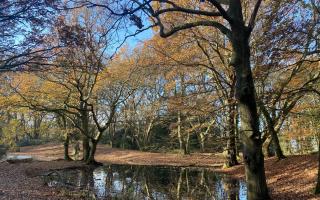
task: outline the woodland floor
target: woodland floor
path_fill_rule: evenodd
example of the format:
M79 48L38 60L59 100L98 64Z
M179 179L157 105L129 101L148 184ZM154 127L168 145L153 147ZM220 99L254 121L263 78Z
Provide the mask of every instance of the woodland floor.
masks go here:
M43 145L21 148L21 152L14 154L25 155L33 155L38 161L34 161L30 163L22 163L12 164L2 161L0 163L0 199L56 199L72 199L70 193L45 186L39 175L50 169L57 169L82 166L82 162L69 162L61 160L63 157L63 145ZM311 193L316 183L317 167L317 155L304 155L300 156L290 156L284 160L278 161L274 158L265 159L265 166L268 185L272 198L276 200L287 199L293 199L302 200L306 199L315 200L320 198ZM186 156L176 154L162 153L152 153L129 150L113 149L99 146L96 157L97 161L104 163L143 165L163 165L186 166L212 167L216 171L226 173L235 178L244 179L244 167L241 165L228 169L221 169L223 162L221 155L205 154L193 154ZM81 199L79 196L75 199Z

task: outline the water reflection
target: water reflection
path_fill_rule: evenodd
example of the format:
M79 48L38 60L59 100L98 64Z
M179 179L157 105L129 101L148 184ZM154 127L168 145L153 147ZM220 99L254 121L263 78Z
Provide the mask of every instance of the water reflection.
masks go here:
M118 165L110 165L91 169L87 168L83 169L70 169L57 172L55 176L46 181L49 186L77 187L79 189L87 189L94 193L97 199L122 199L147 200L151 199L158 200L176 199L183 200L223 200L227 199L232 200L242 200L246 199L246 187L244 182L232 179L225 175L216 173L204 168L190 168L168 167L140 166Z

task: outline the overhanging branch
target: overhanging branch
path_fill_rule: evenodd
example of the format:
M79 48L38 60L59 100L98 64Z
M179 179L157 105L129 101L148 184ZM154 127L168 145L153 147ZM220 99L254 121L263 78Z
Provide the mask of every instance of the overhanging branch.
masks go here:
M220 23L219 22L206 20L204 21L199 21L187 23L173 27L172 29L167 32L165 32L165 28L161 22L159 18L158 21L160 29L160 36L165 38L170 36L176 33L177 32L195 27L202 26L207 26L216 28L225 35L229 38L231 37L231 31L226 27Z
M252 13L249 21L249 25L248 26L251 31L254 27L255 23L255 22L259 8L261 4L262 0L258 0L255 5L254 9Z

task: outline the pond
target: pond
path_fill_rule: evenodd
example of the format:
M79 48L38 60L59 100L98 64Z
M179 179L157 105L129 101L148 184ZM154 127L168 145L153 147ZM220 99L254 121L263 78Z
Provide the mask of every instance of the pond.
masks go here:
M86 168L66 169L54 172L45 180L47 185L51 187L58 187L75 188L88 191L94 196L93 199L112 199L153 200L173 200L177 199L188 200L223 200L227 199L234 200L245 200L247 195L245 182L233 179L226 175L214 172L211 169L201 168L167 167L145 166L115 165L109 165L96 168Z
M28 155L7 155L6 158L9 159L19 160L32 159L32 156Z
M29 155L7 155L6 157L6 161L9 163L20 163L31 162L33 159L33 157Z

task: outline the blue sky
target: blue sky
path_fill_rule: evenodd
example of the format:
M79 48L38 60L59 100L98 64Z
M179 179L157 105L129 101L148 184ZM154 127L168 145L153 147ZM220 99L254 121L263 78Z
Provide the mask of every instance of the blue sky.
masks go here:
M133 37L131 37L127 40L126 45L128 45L129 48L132 49L137 46L137 44L141 43L142 42L151 38L154 34L152 30L151 29L147 29L149 30L144 31L141 33Z

